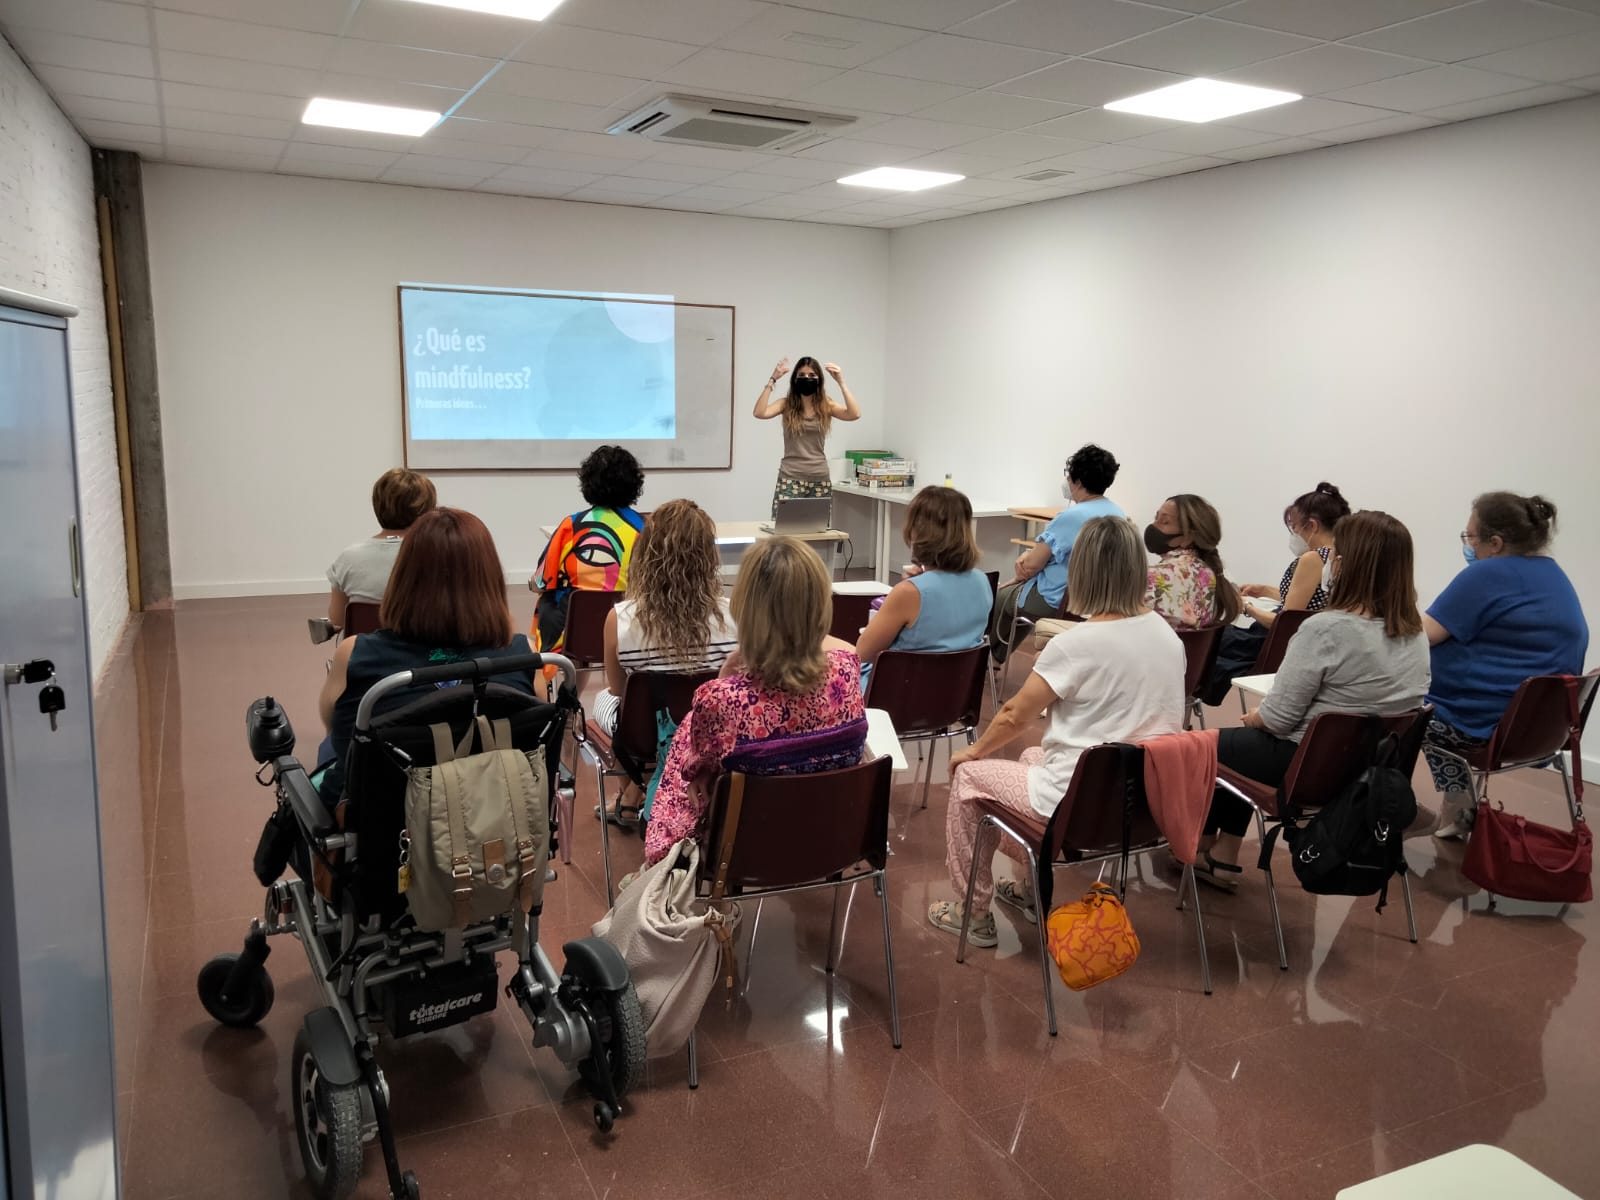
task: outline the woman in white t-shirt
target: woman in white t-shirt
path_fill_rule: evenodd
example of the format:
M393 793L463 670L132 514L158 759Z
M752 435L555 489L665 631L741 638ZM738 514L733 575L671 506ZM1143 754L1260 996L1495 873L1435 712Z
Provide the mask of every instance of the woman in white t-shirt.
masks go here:
M737 644L737 629L724 593L713 521L694 501L677 498L651 511L632 549L627 594L608 614L604 628L604 658L606 685L594 703L595 719L606 733L614 735L627 676L636 672L685 672L720 669ZM635 778L625 790L609 819L618 824L637 825L643 781Z
M1182 730L1185 656L1181 642L1165 619L1145 606L1146 562L1140 535L1125 517L1099 517L1085 523L1077 535L1069 562L1068 594L1084 620L1049 642L1020 691L1001 709L974 746L952 755L953 780L947 818L947 865L956 896L964 896L973 859L980 814L976 802L980 796L1034 818L1048 818L1066 794L1081 752L1100 743L1138 741ZM990 900L996 896L1036 922L1031 887L1008 880L995 887L990 860L992 848L980 854L968 937L973 946L994 947L998 941ZM1018 761L988 757L1015 738L1048 705L1050 721L1041 746L1025 750ZM931 924L944 931L959 935L962 922L962 900L937 901L927 910ZM1013 844L1003 838L1000 843L1010 854Z

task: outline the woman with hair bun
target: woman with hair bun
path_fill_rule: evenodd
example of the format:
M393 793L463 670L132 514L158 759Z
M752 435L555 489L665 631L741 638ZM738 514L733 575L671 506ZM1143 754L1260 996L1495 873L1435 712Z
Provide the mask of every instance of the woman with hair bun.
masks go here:
M1434 835L1445 839L1464 836L1473 818L1467 769L1454 755L1468 754L1486 744L1522 680L1538 674L1581 674L1587 650L1588 628L1573 583L1547 551L1556 523L1556 505L1543 497L1496 491L1477 496L1460 537L1466 565L1427 610L1423 621L1431 648L1432 684L1428 697L1435 709L1424 750L1443 804Z

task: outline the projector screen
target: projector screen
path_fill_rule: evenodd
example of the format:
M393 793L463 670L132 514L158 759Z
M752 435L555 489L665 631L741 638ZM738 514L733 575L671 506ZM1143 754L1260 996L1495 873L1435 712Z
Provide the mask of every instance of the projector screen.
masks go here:
M734 308L680 303L670 296L549 293L402 283L399 288L406 466L424 470L574 469L598 443L626 445L646 469L725 469L731 466Z

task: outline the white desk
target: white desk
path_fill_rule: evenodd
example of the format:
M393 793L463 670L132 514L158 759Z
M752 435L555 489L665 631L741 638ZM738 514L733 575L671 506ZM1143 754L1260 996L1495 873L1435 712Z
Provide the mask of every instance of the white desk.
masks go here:
M851 496L865 499L873 505L874 546L873 551L874 577L877 582L888 583L890 570L891 548L895 534L891 518L891 508L906 506L921 488L916 487L898 488L871 488L849 482L834 482L831 487L835 496ZM1003 505L983 505L973 501L974 520L1010 516L1010 509Z
M1232 684L1243 693L1259 700L1264 699L1271 690L1275 679L1275 673L1235 677Z
M1335 1200L1419 1200L1441 1196L1457 1200L1580 1200L1576 1195L1503 1149L1476 1143L1339 1191Z
M890 715L885 710L868 708L866 712L868 727L866 746L872 758L887 757L891 759L894 773L906 772L909 765Z

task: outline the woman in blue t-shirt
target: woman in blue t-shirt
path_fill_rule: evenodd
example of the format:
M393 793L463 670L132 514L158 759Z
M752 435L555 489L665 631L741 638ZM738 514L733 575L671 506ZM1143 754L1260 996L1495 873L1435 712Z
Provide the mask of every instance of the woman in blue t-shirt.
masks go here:
M1431 647L1432 685L1427 699L1436 710L1423 748L1443 802L1435 837L1458 838L1469 832L1473 815L1468 772L1454 755L1467 755L1486 744L1522 681L1536 675L1582 673L1589 633L1575 588L1547 550L1556 519L1555 505L1542 497L1496 491L1477 496L1461 539L1467 564L1426 612L1424 623Z

